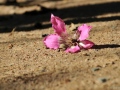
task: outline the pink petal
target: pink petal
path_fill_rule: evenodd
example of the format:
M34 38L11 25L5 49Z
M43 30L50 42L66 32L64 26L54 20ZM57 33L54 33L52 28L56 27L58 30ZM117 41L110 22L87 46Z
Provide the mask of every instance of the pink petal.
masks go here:
M71 46L71 47L66 49L65 52L70 53L75 53L80 51L80 47L78 45L76 46Z
M79 41L80 40L81 41L86 39L87 37L88 39L89 33L89 32L92 27L87 25L88 24L83 24L83 25L78 27L78 33L80 33Z
M84 40L83 42L82 40L80 44L79 42L79 45L86 49L87 49L91 48L94 44L94 43L88 40Z
M60 38L61 37L56 34L52 34L47 36L44 38L44 44L45 44L47 48L54 49L58 49L60 45L59 40Z
M52 26L54 29L55 33L58 33L56 34L61 35L66 32L65 24L63 20L58 17L53 15L52 13L51 15L51 20Z

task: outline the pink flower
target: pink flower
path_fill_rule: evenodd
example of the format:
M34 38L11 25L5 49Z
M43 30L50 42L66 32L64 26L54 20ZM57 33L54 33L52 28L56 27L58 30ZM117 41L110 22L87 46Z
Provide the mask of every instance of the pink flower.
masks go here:
M94 44L94 43L88 40L85 40L88 38L89 34L89 32L92 27L85 24L82 24L84 25L78 27L78 29L73 36L72 38L71 35L67 34L66 31L65 24L62 19L58 18L60 17L54 16L52 13L51 15L51 20L52 26L55 32L55 34L53 34L49 35L44 38L44 44L45 44L47 48L53 49L57 49L61 48L60 45L61 45L65 46L62 48L65 48L65 52L70 53L74 53L79 52L82 48L87 49L91 48Z

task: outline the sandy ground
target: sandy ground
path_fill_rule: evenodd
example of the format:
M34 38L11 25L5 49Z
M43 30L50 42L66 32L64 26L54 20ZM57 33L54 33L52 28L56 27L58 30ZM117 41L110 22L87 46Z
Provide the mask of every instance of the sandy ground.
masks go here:
M16 4L13 3L7 4L2 0L0 3L0 90L120 90L120 4L119 0L66 0L60 1L48 0L35 0L32 2L23 2L27 0L18 0L18 3ZM73 54L67 53L63 51L54 50L46 49L44 45L43 46L43 41L44 35L48 34L53 33L53 29L51 28L50 17L51 13L63 19L67 25L68 28L71 23L73 23L77 26L86 23L93 27L90 33L89 40L93 41L96 45L92 48L88 50L82 50L81 52Z

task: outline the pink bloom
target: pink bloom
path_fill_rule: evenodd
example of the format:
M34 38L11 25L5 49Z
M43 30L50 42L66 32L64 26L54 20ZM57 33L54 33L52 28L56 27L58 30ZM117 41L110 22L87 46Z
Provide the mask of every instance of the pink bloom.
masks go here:
M87 49L91 48L94 44L94 43L88 40L86 40L89 36L89 31L90 31L92 27L85 24L83 24L83 25L78 27L78 32L80 36L79 37L79 41L80 41L79 45L84 48Z
M71 53L75 53L80 51L80 47L78 45L76 46L72 46L66 49L65 52L66 52L69 53L67 52Z
M82 24L84 25L78 27L78 29L75 34L74 33L72 38L71 35L67 34L66 31L65 24L62 19L58 18L60 17L54 16L52 13L51 15L51 20L52 26L55 32L55 34L53 34L49 35L44 38L44 44L45 44L47 48L54 49L62 48L59 46L61 45L65 46L64 48L66 49L65 52L70 53L75 53L80 51L80 49L85 48L83 49L88 49L92 47L94 44L94 43L88 40L85 40L88 38L89 34L89 32L92 27L85 24Z
M51 20L52 26L56 34L57 33L59 35L63 35L61 34L66 33L65 22L64 24L63 20L58 17L53 15L52 13L51 16Z
M59 41L60 37L56 34L52 34L47 36L44 38L44 44L45 44L47 48L54 49L58 49L60 45Z

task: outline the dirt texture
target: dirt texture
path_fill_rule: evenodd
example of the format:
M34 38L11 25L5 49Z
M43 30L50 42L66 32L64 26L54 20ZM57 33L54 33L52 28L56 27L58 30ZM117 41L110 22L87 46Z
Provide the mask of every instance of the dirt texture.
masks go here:
M9 1L5 0L1 0L0 3L0 90L120 90L120 1L118 0L16 0L16 2ZM67 29L73 22L76 27L85 23L92 26L92 30L90 32L89 40L94 42L95 46L88 50L81 50L80 52L72 54L70 53L66 53L63 51L46 49L45 45L43 44L43 40L45 35L50 34L54 32L53 28L51 27L50 18L51 13L61 18L65 21Z

